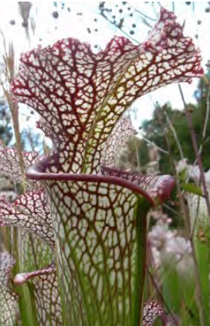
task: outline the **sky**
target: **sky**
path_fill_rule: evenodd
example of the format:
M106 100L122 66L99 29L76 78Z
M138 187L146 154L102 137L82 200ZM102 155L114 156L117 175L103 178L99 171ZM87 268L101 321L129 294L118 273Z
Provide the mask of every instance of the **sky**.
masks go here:
M7 42L11 41L14 45L17 64L20 54L40 44L44 46L52 44L59 39L67 37L75 37L90 43L95 51L99 51L93 46L98 43L100 48L104 48L107 42L115 35L123 35L118 29L109 23L102 17L99 14L97 1L81 1L59 2L46 1L33 1L30 16L36 23L35 35L30 29L30 44L26 38L25 28L22 25L22 19L19 13L17 1L0 1L0 29L5 36ZM185 20L185 34L192 37L196 45L200 47L203 59L203 66L205 70L205 64L210 57L208 55L210 40L210 13L204 12L208 6L206 1L195 2L188 5L183 1L177 1L173 3L169 1L164 1L160 4L170 10L174 10L178 20L182 25ZM133 8L137 9L150 17L147 21L152 25L158 17L159 7L158 3L153 4L132 0L128 2L131 8L129 12L127 4L123 8L122 1L114 1L108 2L112 9L111 16L115 15L120 18L126 16L125 28L129 36L132 28L132 24L135 23L135 34L131 36L140 43L144 41L150 28L141 20L139 15ZM145 119L151 119L155 101L163 104L168 101L172 103L174 108L183 109L183 104L178 89L178 85L170 85L142 97L134 103L136 114L132 120L137 129ZM182 86L187 102L196 102L193 95L198 81L196 78L191 85L184 83ZM51 13L58 11L59 18L55 19ZM0 52L4 51L0 42ZM130 12L133 12L133 17L130 17ZM87 33L89 28L92 33ZM22 119L22 125L26 122ZM120 12L122 7L123 12Z

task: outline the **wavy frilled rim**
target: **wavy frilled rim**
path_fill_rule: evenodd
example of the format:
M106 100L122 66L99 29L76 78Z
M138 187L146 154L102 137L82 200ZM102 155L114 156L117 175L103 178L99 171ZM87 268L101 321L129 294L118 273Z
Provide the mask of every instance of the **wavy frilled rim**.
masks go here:
M122 139L118 129L111 142L109 138L126 110L140 97L154 90L176 82L190 82L193 77L201 77L203 73L200 52L193 43L192 39L184 35L182 26L176 22L175 15L161 7L159 19L149 34L146 41L138 45L133 44L128 38L117 36L110 40L104 50L97 53L92 52L90 45L73 38L69 38L61 40L52 45L45 48L38 48L22 55L19 71L11 86L14 101L26 104L35 110L41 116L38 125L53 142L53 152L46 168L45 173L98 174L100 167L105 157L105 164L115 166L114 162L110 162L113 157L115 146L120 144L114 139Z
M29 168L26 175L29 179L40 181L55 181L90 182L111 184L123 187L128 189L135 193L144 197L153 206L155 206L169 197L175 185L175 181L173 177L169 175L164 175L156 177L154 176L142 176L146 178L150 180L156 178L161 189L160 194L157 199L154 195L158 190L158 186L150 187L148 191L144 189L138 185L138 181L135 180L135 176L140 176L140 174L135 174L131 172L127 172L119 169L110 168L102 167L102 174L82 174L60 173L47 173L42 171L45 171L45 167L48 163L47 159L39 162ZM148 185L145 181L145 186L149 186ZM104 168L106 172L104 174Z

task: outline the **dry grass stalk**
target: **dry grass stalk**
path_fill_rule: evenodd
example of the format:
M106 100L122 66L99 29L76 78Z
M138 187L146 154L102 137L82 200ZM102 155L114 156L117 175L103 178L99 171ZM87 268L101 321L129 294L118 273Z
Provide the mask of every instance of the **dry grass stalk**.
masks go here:
M25 170L23 158L22 153L22 148L20 135L19 118L19 113L18 104L13 101L11 93L9 91L9 86L13 80L15 76L15 56L13 44L11 44L10 42L8 51L7 53L6 41L4 36L1 32L3 39L4 52L3 57L3 62L1 65L1 74L2 78L0 81L3 91L8 103L11 113L14 131L16 142L16 147L18 155L20 167L24 180L25 178Z

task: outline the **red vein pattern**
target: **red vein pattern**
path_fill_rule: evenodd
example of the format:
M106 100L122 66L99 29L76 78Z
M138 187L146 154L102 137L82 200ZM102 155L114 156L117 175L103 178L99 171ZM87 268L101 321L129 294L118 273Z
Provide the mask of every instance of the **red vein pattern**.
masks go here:
M30 192L25 195L21 195L17 200L14 205L12 205L0 199L0 225L7 226L15 226L20 228L20 232L18 234L18 248L20 259L19 263L22 270L28 271L24 273L17 274L13 282L18 285L30 280L34 284L33 293L35 300L37 317L38 319L39 325L43 325L62 326L63 324L61 310L61 304L58 286L57 275L54 264L48 266L40 269L36 269L44 266L54 259L54 255L50 249L54 250L54 235L52 229L52 224L44 191L40 190L35 192ZM39 238L41 238L45 243L40 243ZM32 235L32 237L29 236L29 231ZM12 324L7 325L11 326Z
M139 174L141 173L124 171L119 169L114 168L110 168L106 166L101 166L101 171L102 175L110 176L119 178L124 179L129 181L133 184L138 185L140 188L149 193L152 198L156 201L162 202L168 198L174 186L174 179L172 176L168 175L155 176L153 175L143 175Z
M115 166L117 158L117 155L119 155L119 148L123 148L129 140L131 137L135 135L135 131L131 121L130 118L128 118L122 117L117 123L113 130L111 134L108 138L104 146L104 148L102 152L101 164L108 166Z
M0 253L0 325L10 326L14 325L16 318L18 307L17 302L18 298L17 294L12 291L9 286L9 284L10 274L15 262L15 260L6 252L2 253Z
M63 326L63 321L62 317L61 304L57 276L57 272L51 272L50 274L44 273L44 274L34 278L32 282L34 286L34 292L37 310L38 325L42 326L46 325L57 326Z
M65 293L65 310L69 324L82 325L87 323L87 319L96 326L111 325L130 325L131 315L131 299L134 292L133 283L134 279L136 238L134 207L136 200L132 191L116 185L103 183L86 182L60 182L48 181L47 185L53 199L52 212L53 216L59 255L58 267L63 289Z
M63 326L60 295L59 290L56 270L54 263L42 269L33 272L23 273L17 274L14 279L14 283L17 285L20 285L30 280L33 285L34 298L35 296L36 312L39 325L47 325L58 326Z
M20 241L21 247L19 251L21 260L21 269L24 273L17 274L14 281L17 285L28 281L33 284L33 296L35 300L36 310L36 314L38 321L38 325L47 326L47 325L58 326L63 326L63 323L61 309L61 302L58 284L57 272L56 272L53 264L51 263L54 258L54 253L50 250L49 246L44 243L39 241L38 237L32 237L33 241L33 246L34 250L32 250L31 240L29 236L27 231L19 233L25 241Z
M200 53L195 48L191 39L183 36L183 28L176 23L174 14L162 8L159 20L149 35L147 41L138 46L133 44L127 39L123 37L115 37L107 45L105 50L96 54L92 53L90 46L75 39L66 39L59 41L53 45L43 49L39 48L22 55L20 70L12 86L12 90L15 100L27 104L35 109L42 117L41 125L51 137L54 143L55 151L48 159L45 172L88 173L98 172L103 147L113 128L123 113L132 103L135 99L155 89L174 82L191 81L191 77L199 77L204 73L200 65Z
M97 326L114 325L112 326L131 325L132 315L132 305L134 301L136 269L136 257L137 221L135 210L139 194L133 190L113 183L112 179L106 183L106 177L103 177L103 181L89 181L85 182L73 180L66 181L52 180L45 180L48 193L52 201L52 215L58 255L58 271L64 293L65 301L64 310L69 324L82 325L89 322ZM142 213L142 220L147 216L147 208ZM153 203L151 198L150 206Z
M42 326L46 325L59 326L63 326L63 325L60 296L58 289L59 289L58 284L56 272L54 264L52 264L47 267L35 272L17 274L14 280L15 285L20 285L30 280L32 281L35 300L38 325ZM14 324L5 324L8 326L12 326Z
M9 203L4 198L0 198L0 226L14 226L19 227L19 231L17 235L20 268L28 272L24 273L25 277L25 281L30 280L33 276L37 278L30 281L34 284L33 291L33 295L35 299L36 311L39 325L43 325L62 326L63 324L61 310L60 294L58 288L57 274L54 268L50 268L36 269L48 265L52 260L52 250L54 250L54 236L52 228L52 224L49 206L47 202L46 193L42 188L35 191L31 191L18 197L14 204ZM3 164L2 173L3 174L21 183L22 179L15 149L4 149L0 160L0 164ZM5 312L5 314L0 314L0 320L2 325L13 326L16 315L15 302L17 305L17 295L13 297L13 293L2 291L2 297L4 294L4 300L2 299L0 306ZM27 169L39 156L35 153L23 153L24 161ZM35 182L29 182L27 189L37 188L39 185ZM10 310L6 312L6 303ZM45 242L40 242L39 238ZM23 277L22 273L22 282L24 282ZM8 323L5 322L8 317ZM7 159L9 163L6 165Z
M154 321L157 317L162 315L163 314L163 310L162 306L158 303L154 301L150 301L146 303L143 310L143 326L152 326Z
M39 325L48 325L49 321L52 326L62 326L63 324L62 320L60 296L58 288L57 273L53 264L41 269L36 270L52 260L52 253L49 247L54 251L54 236L52 228L52 223L48 205L46 201L46 196L44 190L39 190L35 192L29 192L24 195L19 196L15 203L13 205L7 202L3 199L0 200L0 226L15 226L20 228L20 233L18 233L18 246L20 259L19 263L23 270L27 270L28 272L17 274L14 280L14 284L21 284L29 280L34 284L33 290L35 299L36 309ZM38 238L40 238L46 243L40 243ZM29 231L32 235L31 239L28 233Z
M5 176L17 182L21 182L23 181L23 177L21 173L20 166L16 149L12 148L6 148L4 149L0 148L0 176ZM32 165L36 163L40 158L37 153L33 152L23 152L22 154L25 167L26 170ZM27 189L30 190L37 188L37 182L33 182L30 180L28 180L27 185Z
M52 247L53 249L54 245L54 236L52 228L52 224L49 206L48 205L45 190L40 190L36 191L27 193L18 197L14 204L10 204L5 200L0 198L0 226L11 226L20 227L28 231L39 237Z

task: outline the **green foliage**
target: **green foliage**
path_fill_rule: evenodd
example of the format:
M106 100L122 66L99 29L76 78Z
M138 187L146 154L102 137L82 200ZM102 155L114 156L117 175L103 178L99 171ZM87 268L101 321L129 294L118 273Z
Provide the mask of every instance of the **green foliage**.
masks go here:
M196 251L198 266L199 277L201 286L202 296L201 301L202 299L202 308L204 312L206 323L206 325L209 325L210 320L209 311L209 303L210 293L209 282L210 260L210 244L209 233L209 229L208 227L202 230L202 233L203 231L202 237L199 237L195 238Z
M172 162L178 161L182 158L181 156L180 149L174 136L174 131L181 146L182 152L184 157L188 158L188 163L193 164L195 160L195 155L193 147L189 128L185 112L173 108L170 103L167 103L161 107L159 106L155 109L152 120L144 121L142 128L146 138L161 148L168 152L168 154L160 152L160 159L159 163L161 172L168 173L173 173L173 166ZM204 80L201 80L196 95L198 102L196 105L189 104L188 109L190 112L192 119L193 128L195 132L198 144L203 147L201 155L204 169L208 169L210 166L210 158L209 154L210 138L209 136L210 132L210 119L208 118L207 103L207 91L203 89ZM146 159L144 145L144 147L140 147L140 158ZM206 125L206 134L203 136L204 129L204 125Z
M201 188L197 186L192 183L182 183L181 185L181 189L182 189L188 192L189 193L195 194L199 196L203 196L203 193Z

